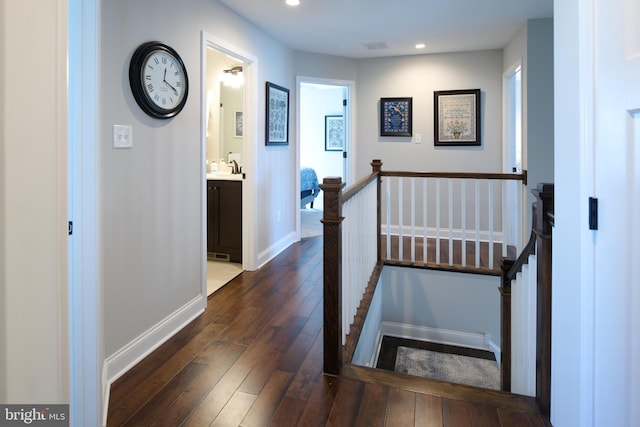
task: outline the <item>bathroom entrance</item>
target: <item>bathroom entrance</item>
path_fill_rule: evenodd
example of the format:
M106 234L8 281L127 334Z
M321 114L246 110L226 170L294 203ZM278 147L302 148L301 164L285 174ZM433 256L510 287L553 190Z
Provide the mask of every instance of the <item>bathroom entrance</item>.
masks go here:
M245 269L253 268L251 246L253 232L253 182L246 171L253 170L253 142L255 138L254 123L255 100L247 95L255 92L252 67L255 61L249 56L203 32L202 47L203 79L202 109L203 219L203 251L205 255L203 261L203 293L207 296L224 286Z

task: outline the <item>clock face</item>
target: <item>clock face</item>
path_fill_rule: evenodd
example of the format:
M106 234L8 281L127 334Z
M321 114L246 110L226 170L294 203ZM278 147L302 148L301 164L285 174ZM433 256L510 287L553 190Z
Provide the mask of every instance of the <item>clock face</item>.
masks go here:
M177 52L168 46L159 42L147 42L138 47L132 56L129 73L130 84L134 98L143 111L153 117L163 119L171 118L180 112L186 102L188 91L188 80L186 71L183 63Z
M176 58L166 51L161 50L152 52L148 55L143 65L141 77L143 80L145 93L150 102L154 103L158 108L166 110L171 110L180 104L185 95L185 73Z

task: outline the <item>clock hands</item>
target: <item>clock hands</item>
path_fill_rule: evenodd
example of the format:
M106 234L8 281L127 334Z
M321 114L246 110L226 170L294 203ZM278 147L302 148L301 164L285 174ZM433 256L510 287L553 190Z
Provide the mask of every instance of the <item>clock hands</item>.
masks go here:
M179 94L177 90L170 84L166 81L166 76L167 70L165 67L164 72L163 82L170 88L171 88L175 95L178 96Z

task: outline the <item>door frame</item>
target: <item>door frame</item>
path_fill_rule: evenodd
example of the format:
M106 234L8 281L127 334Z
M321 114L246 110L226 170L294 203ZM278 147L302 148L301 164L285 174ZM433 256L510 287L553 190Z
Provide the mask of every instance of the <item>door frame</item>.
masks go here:
M200 157L201 177L201 227L203 231L201 241L201 260L202 294L206 298L207 289L206 282L207 255L206 222L207 217L206 172L206 99L207 87L206 83L207 51L210 48L239 60L243 63L244 84L243 115L244 119L243 128L244 135L243 148L243 168L246 174L243 180L242 203L242 242L243 246L242 255L242 270L255 270L257 266L256 250L257 246L257 228L255 210L257 204L255 191L257 171L256 155L258 144L256 125L258 121L257 96L258 60L256 56L237 47L232 44L205 31L201 31L201 80L200 84L201 106L201 153Z
M73 222L73 233L69 239L68 257L69 335L69 389L70 417L74 425L106 425L110 384L106 377L106 367L104 363L104 341L102 299L101 225L100 144L100 48L100 0L69 0L67 7L68 17L68 109L68 203L69 217Z

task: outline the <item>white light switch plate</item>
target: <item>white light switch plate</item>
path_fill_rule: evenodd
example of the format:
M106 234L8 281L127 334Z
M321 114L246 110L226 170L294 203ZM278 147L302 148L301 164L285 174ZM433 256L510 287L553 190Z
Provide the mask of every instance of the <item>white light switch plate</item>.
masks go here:
M422 135L420 134L416 134L415 139L415 143L417 144L421 143Z
M132 148L133 144L132 126L124 125L113 125L113 148Z

